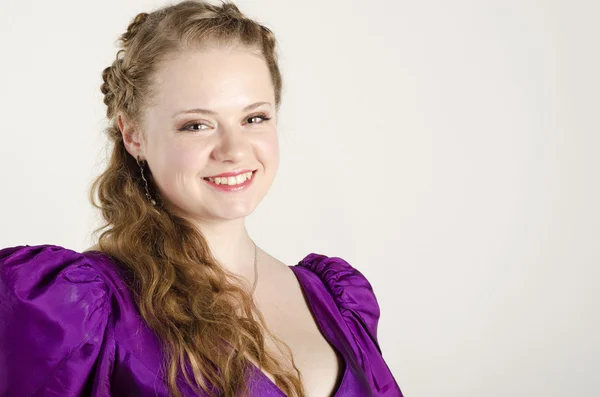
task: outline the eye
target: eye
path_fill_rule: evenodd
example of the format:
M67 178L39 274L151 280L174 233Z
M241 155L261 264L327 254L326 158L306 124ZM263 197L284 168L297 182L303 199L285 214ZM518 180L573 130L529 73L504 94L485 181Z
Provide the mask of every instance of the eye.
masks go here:
M201 131L209 128L210 127L203 123L193 122L195 123L191 123L187 124L178 131L193 131L191 132L197 131ZM193 129L189 128L193 126L197 126L199 127L201 126L205 128L203 128Z
M266 114L262 113L258 114L253 115L246 119L247 122L251 124L260 124L267 121L271 119L271 118L266 116Z

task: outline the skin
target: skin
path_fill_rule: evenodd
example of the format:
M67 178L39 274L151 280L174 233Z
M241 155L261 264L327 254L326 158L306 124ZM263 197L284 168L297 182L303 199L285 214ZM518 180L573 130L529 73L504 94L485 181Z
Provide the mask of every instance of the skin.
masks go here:
M126 149L133 156L147 160L165 207L191 220L208 241L212 253L223 267L247 280L250 286L254 280L254 246L246 230L245 218L253 212L272 185L279 163L277 120L273 85L266 63L262 57L247 49L213 47L197 51L178 54L162 64L154 77L158 96L146 109L138 128L120 112L117 116ZM321 333L308 307L297 279L289 267L258 248L258 281L254 298L271 331L290 346L309 396L330 396L340 375L341 362ZM222 192L208 185L202 178L242 169L257 170L248 189L238 192ZM207 109L215 113L191 113L173 117L174 113L195 108ZM267 347L276 357L280 356L273 342L266 338ZM258 103L251 111L243 109ZM264 373L273 381L272 374Z
M155 101L145 109L143 119L138 130L119 113L118 118L126 148L132 156L146 159L166 207L190 219L205 236L216 259L231 271L253 279L253 259L254 247L246 230L245 218L253 212L272 184L279 164L279 153L277 129L277 117L273 87L267 66L262 57L246 49L214 47L201 51L181 53L162 64L154 77L158 95ZM241 192L221 192L208 185L202 178L241 169L257 170L250 188ZM177 112L196 108L211 110L214 114L196 113L173 116ZM248 111L243 108L260 102L264 103ZM271 118L264 121L261 116Z

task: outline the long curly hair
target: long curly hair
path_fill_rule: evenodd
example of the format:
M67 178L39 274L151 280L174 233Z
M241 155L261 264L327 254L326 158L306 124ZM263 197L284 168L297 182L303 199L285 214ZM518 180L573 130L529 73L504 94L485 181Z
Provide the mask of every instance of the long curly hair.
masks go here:
M202 390L209 395L230 397L248 394L247 375L251 358L261 368L272 374L278 387L288 396L305 396L300 374L293 360L291 348L269 331L242 278L224 269L211 254L208 244L200 231L182 216L159 205L153 206L147 198L142 172L136 160L125 149L116 114L121 112L136 125L141 125L142 110L156 95L151 79L163 61L183 51L202 49L206 44L241 45L262 55L270 71L278 111L281 99L282 81L278 65L275 37L270 29L247 17L232 2L215 6L203 1L183 1L151 12L138 14L120 37L119 50L113 63L102 72L103 82L101 89L107 109L108 126L106 130L112 150L106 170L91 184L90 201L103 215L103 224L92 233L98 237L97 249L113 257L131 276L127 281L142 317L161 341L164 354L163 368L170 393L176 397L182 396L179 383L183 378L199 395ZM277 359L265 347L265 336L269 336L286 351L285 357ZM150 173L145 173L153 196L160 197Z

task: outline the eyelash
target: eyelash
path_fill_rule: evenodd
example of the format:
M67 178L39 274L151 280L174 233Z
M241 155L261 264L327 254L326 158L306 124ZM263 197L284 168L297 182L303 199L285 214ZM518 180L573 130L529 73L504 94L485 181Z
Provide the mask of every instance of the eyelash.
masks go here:
M270 120L271 120L271 117L267 117L265 113L260 113L247 117L246 120L247 120L255 118L261 118L262 120L261 122L255 123L249 123L252 124L261 124ZM187 124L178 131L184 131L197 132L202 130L190 130L189 127L193 126L204 125L206 124L198 122L195 122Z

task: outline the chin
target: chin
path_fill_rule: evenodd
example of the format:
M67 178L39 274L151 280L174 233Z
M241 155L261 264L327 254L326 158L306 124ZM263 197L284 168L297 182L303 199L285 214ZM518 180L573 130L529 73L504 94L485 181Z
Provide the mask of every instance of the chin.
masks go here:
M215 209L212 213L212 218L216 219L229 220L233 220L247 217L254 212L256 206L239 205L234 207Z

